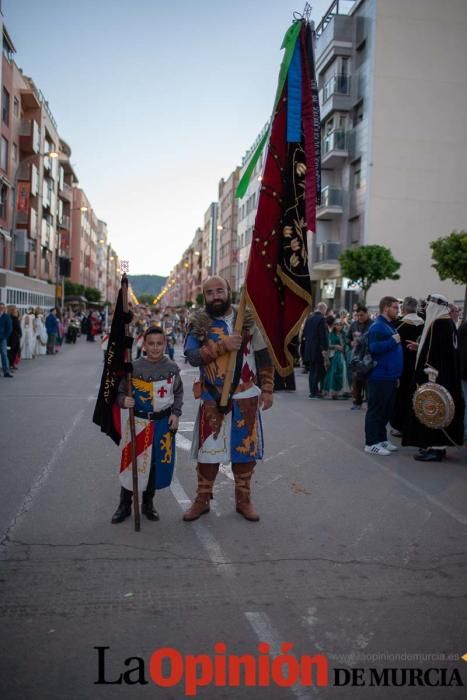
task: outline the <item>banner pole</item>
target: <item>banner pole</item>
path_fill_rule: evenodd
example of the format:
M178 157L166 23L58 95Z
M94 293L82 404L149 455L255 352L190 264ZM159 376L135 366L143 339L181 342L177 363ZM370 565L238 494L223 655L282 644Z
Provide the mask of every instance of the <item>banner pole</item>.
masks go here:
M131 445L132 469L133 493L134 528L136 532L140 531L140 516L139 503L138 480L136 445L136 436L134 408L129 408L129 418ZM126 274L123 274L121 282L123 307L124 314L127 314L129 309L128 302L128 278ZM132 398L132 372L128 371L126 375L128 388L127 395ZM125 363L131 364L131 348L125 348ZM129 338L130 334L129 323L125 323L125 336Z
M230 393L235 369L238 351L232 351L230 353L228 365L225 378L220 402L219 406L222 408L226 408L228 403ZM244 290L242 290L234 329L234 332L241 334L244 320L246 305L246 295Z

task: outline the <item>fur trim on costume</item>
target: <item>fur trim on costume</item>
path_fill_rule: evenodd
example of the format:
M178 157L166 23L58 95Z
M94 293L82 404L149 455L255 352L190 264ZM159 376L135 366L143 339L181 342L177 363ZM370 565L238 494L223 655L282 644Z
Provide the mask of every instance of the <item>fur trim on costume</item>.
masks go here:
M208 339L208 334L212 324L212 319L204 309L198 309L191 314L189 324L190 329L201 342L203 342ZM253 314L249 309L245 309L245 314L243 323L242 332L246 332L251 333L255 324L255 320ZM235 305L232 305L234 312L234 317L235 319L239 308Z
M193 312L190 317L189 322L189 328L200 341L203 342L207 339L209 330L211 329L212 319L204 309L198 309Z

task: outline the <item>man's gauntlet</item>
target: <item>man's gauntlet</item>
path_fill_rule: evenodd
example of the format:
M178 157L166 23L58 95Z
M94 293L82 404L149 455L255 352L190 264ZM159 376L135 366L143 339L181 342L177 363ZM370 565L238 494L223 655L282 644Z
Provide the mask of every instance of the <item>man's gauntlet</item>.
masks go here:
M209 339L206 344L201 346L200 350L200 354L203 364L208 364L227 352L225 344L223 340L217 341L218 342Z

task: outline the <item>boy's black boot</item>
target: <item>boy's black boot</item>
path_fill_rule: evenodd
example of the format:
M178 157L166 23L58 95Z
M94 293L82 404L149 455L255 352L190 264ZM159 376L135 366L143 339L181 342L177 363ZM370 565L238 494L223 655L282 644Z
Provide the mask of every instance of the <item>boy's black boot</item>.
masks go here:
M122 522L131 515L132 492L122 487L120 494L120 501L117 509L112 517L111 523L114 524Z
M154 507L153 502L153 495L149 494L143 492L143 499L141 509L142 514L146 516L148 520L154 521L158 521L160 519L157 511Z

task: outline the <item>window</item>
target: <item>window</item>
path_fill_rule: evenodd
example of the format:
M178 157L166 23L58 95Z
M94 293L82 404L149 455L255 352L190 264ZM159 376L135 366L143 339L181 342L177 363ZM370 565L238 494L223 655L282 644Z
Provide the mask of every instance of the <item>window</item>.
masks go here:
M0 219L6 219L7 213L7 207L8 189L6 185L2 184L0 188Z
M15 117L19 117L19 101L15 96L14 98L13 105L13 109L14 115Z
M352 165L353 175L353 185L354 189L360 189L361 185L361 160L359 159Z
M5 34L3 37L3 53L5 57L10 64L13 59L13 49L11 45L6 39Z
M12 158L14 162L17 162L18 158L18 149L17 144L13 143L12 146Z
M1 137L0 154L0 168L6 172L8 168L8 141L3 137Z
M356 216L349 220L349 227L350 241L352 246L358 245L360 241L360 234L361 226L360 217Z
M356 68L358 69L363 64L366 59L366 40L363 40L361 44L357 47L356 54Z
M2 92L2 120L8 127L9 123L10 100L9 93L4 86Z
M361 100L355 107L353 111L352 119L354 127L358 125L359 123L363 121L363 117L364 113L363 108L363 100Z

